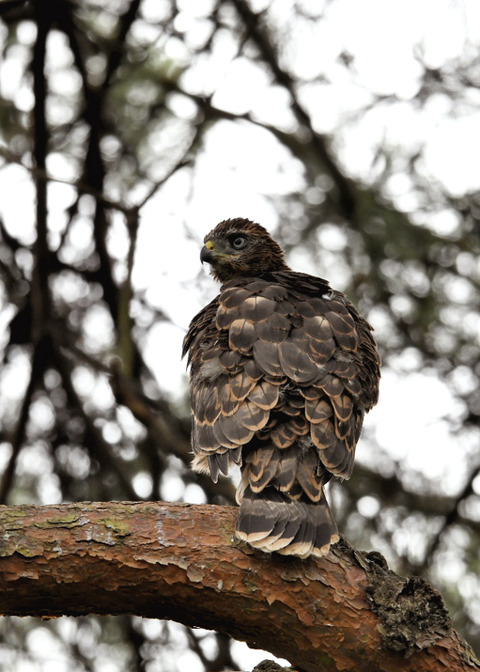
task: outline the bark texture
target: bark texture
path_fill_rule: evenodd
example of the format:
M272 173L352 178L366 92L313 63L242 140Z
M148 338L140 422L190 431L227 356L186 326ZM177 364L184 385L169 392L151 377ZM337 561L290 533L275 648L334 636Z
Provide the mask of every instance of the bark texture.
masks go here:
M453 629L439 593L420 578L402 579L389 570L380 554L362 554L340 541L325 558L304 560L260 553L233 539L236 508L228 507L131 502L127 503L86 503L37 507L0 507L0 614L48 616L129 613L147 617L172 619L188 625L214 629L288 659L299 671L312 672L342 670L393 672L401 669L407 672L480 670L480 665L467 645Z

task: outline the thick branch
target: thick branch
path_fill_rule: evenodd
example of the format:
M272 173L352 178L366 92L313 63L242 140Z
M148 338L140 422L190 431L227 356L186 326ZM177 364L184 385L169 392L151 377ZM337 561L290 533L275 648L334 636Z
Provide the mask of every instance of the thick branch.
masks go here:
M406 672L480 670L468 646L453 630L438 592L420 579L402 580L384 566L381 558L356 552L345 544L337 544L326 558L305 561L257 552L233 539L234 507L200 506L147 503L80 504L38 507L0 507L0 610L1 614L44 616L133 613L140 616L172 619L186 624L218 630L290 660L301 671L345 670L391 672L401 669Z

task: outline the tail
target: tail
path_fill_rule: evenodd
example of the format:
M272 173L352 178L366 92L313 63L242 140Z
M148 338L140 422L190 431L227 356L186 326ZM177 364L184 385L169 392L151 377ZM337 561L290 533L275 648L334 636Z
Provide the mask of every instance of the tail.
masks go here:
M265 552L275 552L285 555L294 555L305 559L311 555L322 556L329 552L330 545L339 541L339 535L323 490L320 499L315 502L311 501L305 495L298 499L292 500L288 495L271 486L267 486L260 492L255 494L249 486L244 491L236 526L236 534L238 538Z

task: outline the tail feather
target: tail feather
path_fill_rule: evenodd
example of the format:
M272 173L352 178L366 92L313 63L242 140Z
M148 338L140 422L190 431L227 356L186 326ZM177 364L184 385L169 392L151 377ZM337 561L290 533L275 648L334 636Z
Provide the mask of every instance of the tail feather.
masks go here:
M294 555L302 558L306 558L313 554L314 546L314 541L316 534L315 528L311 521L303 518L300 527L296 536L290 543L289 545L279 551L281 554L288 555Z
M297 535L301 535L301 530L303 522L300 516L296 516L286 522L282 520L283 533L274 540L268 542L262 550L269 552L276 552L285 554L284 550L288 547L290 548ZM279 526L281 523L277 523L275 527ZM291 554L291 552L287 550L287 554Z
M328 552L330 545L337 542L339 538L337 529L323 491L318 502L309 501L307 497L293 501L288 495L269 485L261 493L254 493L248 485L243 494L236 526L237 537L247 542L252 546L266 552L274 551L286 555L294 555L304 558L311 555L322 556Z

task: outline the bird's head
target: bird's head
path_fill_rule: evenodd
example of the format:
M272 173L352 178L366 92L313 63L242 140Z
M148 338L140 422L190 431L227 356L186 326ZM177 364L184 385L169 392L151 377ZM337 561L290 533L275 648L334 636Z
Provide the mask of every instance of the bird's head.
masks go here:
M281 248L261 225L243 218L237 218L221 221L205 238L200 257L203 264L204 260L211 265L211 273L218 281L225 282L235 277L257 277L269 272L285 270L289 269L285 261L284 254Z

